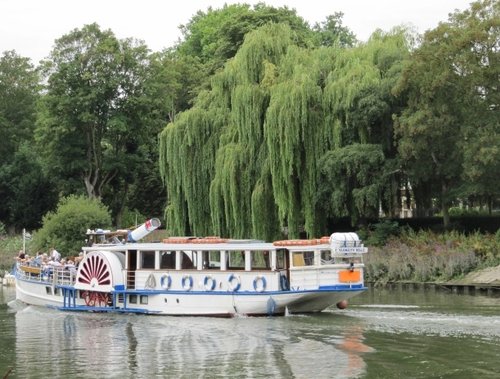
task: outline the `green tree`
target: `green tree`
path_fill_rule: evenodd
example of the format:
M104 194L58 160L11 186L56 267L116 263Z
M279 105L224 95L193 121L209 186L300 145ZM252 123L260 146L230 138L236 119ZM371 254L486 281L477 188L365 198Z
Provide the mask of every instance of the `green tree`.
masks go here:
M411 182L417 187L433 184L435 193L439 198L445 227L449 226L449 207L459 194L463 194L464 180L474 180L476 191L483 191L498 195L498 186L492 185L490 170L499 172L498 146L500 125L498 111L498 78L499 66L498 51L500 8L498 2L486 0L472 4L470 10L455 13L450 16L449 21L426 33L420 47L414 51L407 63L400 82L394 92L408 96L408 106L397 119L398 148Z
M39 96L40 79L38 73L30 62L30 59L19 56L15 51L5 51L0 58L0 139L2 142L0 145L0 164L9 162L21 144L25 141L32 140L36 114L36 102Z
M316 23L313 28L316 35L316 39L318 40L317 44L321 46L332 46L336 44L342 47L353 47L357 41L353 32L346 27L342 25L343 12L336 12L332 15L329 15L324 22Z
M137 179L137 175L150 152L149 144L154 143L150 136L155 134L155 123L148 117L152 107L144 88L149 72L148 48L142 43L131 39L118 40L110 30L102 31L96 23L75 30L57 40L54 48L44 66L47 79L46 93L42 99L36 135L49 171L60 179L62 193L85 193L91 198L103 198L113 206L113 214L118 218L127 200L130 187Z
M0 220L10 227L17 228L27 227L31 228L37 226L50 203L45 197L50 197L51 190L50 185L44 192L38 192L49 183L40 172L40 165L38 156L33 150L33 132L35 127L36 109L36 103L39 97L40 81L39 75L28 58L21 57L14 51L6 51L0 58L0 141L0 199Z
M290 237L297 237L304 229L308 235L323 234L328 204L317 201L320 168L317 163L327 152L355 143L369 144L373 139L379 146L391 146L390 137L392 129L391 110L390 89L406 47L402 33L376 39L352 51L336 46L325 48L306 48L297 43L296 33L286 24L269 24L249 33L234 58L227 63L224 69L212 77L211 90L202 92L190 110L181 114L161 132L160 167L168 191L168 202L166 210L167 229L173 233L215 234L238 237L276 238L286 226ZM357 105L365 93L375 93L382 99L373 107L366 105L366 118L354 120ZM378 184L377 178L371 175L357 187L360 191L359 199L369 197L370 205L360 207L365 215L375 201L369 196L361 193L363 188ZM376 160L385 171L386 161ZM374 197L380 198L381 189L377 188ZM378 130L383 130L385 135L379 136ZM384 171L378 166L377 173Z
M207 69L207 73L212 74L222 67L228 59L234 57L249 32L269 23L286 23L296 33L297 43L304 45L312 43L312 32L307 23L297 15L296 11L285 6L278 8L259 3L252 7L247 4L239 4L225 5L220 9L209 8L206 12L200 11L185 25L181 26L181 30L184 40L177 46L180 54L198 57Z
M366 218L377 218L382 191L386 183L387 179L384 175L385 156L380 145L360 144L355 143L345 147L327 152L319 163L321 178L318 190L318 198L320 202L327 205L328 216L332 218L346 216L350 217L352 225L366 224Z
M55 246L62 255L72 255L79 252L84 244L86 229L107 228L111 227L111 217L108 209L97 199L92 199L82 196L69 196L60 200L55 212L50 212L44 216L42 227L35 233L32 245L33 249L38 250L45 250Z
M57 202L57 193L55 190L55 185L44 173L41 163L38 158L38 154L33 150L29 143L25 143L18 149L9 163L0 166L0 195L2 199L0 209L2 209L3 220L10 226L19 232L23 227L32 230L40 227L43 215L49 210L53 209Z

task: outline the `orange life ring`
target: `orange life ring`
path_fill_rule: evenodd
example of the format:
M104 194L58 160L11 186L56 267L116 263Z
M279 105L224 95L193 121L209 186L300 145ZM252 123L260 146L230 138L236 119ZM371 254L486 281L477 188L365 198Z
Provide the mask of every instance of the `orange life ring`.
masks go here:
M307 246L316 245L318 244L318 240L314 239L308 240L302 239L298 239L300 240L286 240L274 241L273 244L275 246Z

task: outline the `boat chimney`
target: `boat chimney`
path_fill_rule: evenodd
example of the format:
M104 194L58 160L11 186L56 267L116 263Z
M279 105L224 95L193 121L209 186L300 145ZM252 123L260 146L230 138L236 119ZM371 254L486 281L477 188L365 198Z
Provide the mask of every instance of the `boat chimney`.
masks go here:
M161 224L160 220L156 218L153 218L148 220L137 228L132 231L128 233L127 240L129 242L136 242L144 237L159 227Z

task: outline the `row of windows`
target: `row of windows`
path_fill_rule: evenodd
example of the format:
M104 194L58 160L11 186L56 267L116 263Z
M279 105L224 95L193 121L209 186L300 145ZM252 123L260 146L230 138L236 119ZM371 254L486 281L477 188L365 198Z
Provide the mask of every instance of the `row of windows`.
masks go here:
M180 257L181 261L179 266L183 269L195 269L198 265L198 260L202 260L202 266L204 269L217 268L221 267L221 251L194 251L192 252L181 252ZM270 254L268 251L250 251L251 263L253 269L271 269ZM245 269L245 251L226 251L226 265L227 269ZM175 251L159 251L159 269L175 269L176 265L177 255ZM146 269L155 269L156 251L141 251L141 268ZM285 268L285 251L277 251L276 269L281 269Z

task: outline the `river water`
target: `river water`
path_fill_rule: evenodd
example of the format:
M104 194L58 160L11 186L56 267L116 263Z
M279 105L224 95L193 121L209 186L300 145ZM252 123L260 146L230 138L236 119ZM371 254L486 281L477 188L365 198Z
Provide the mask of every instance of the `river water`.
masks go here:
M500 378L500 297L480 295L472 296L431 289L372 289L353 299L347 310L329 309L318 315L252 318L240 317L229 319L106 314L67 313L17 303L13 288L0 288L0 378L175 378L421 378Z

